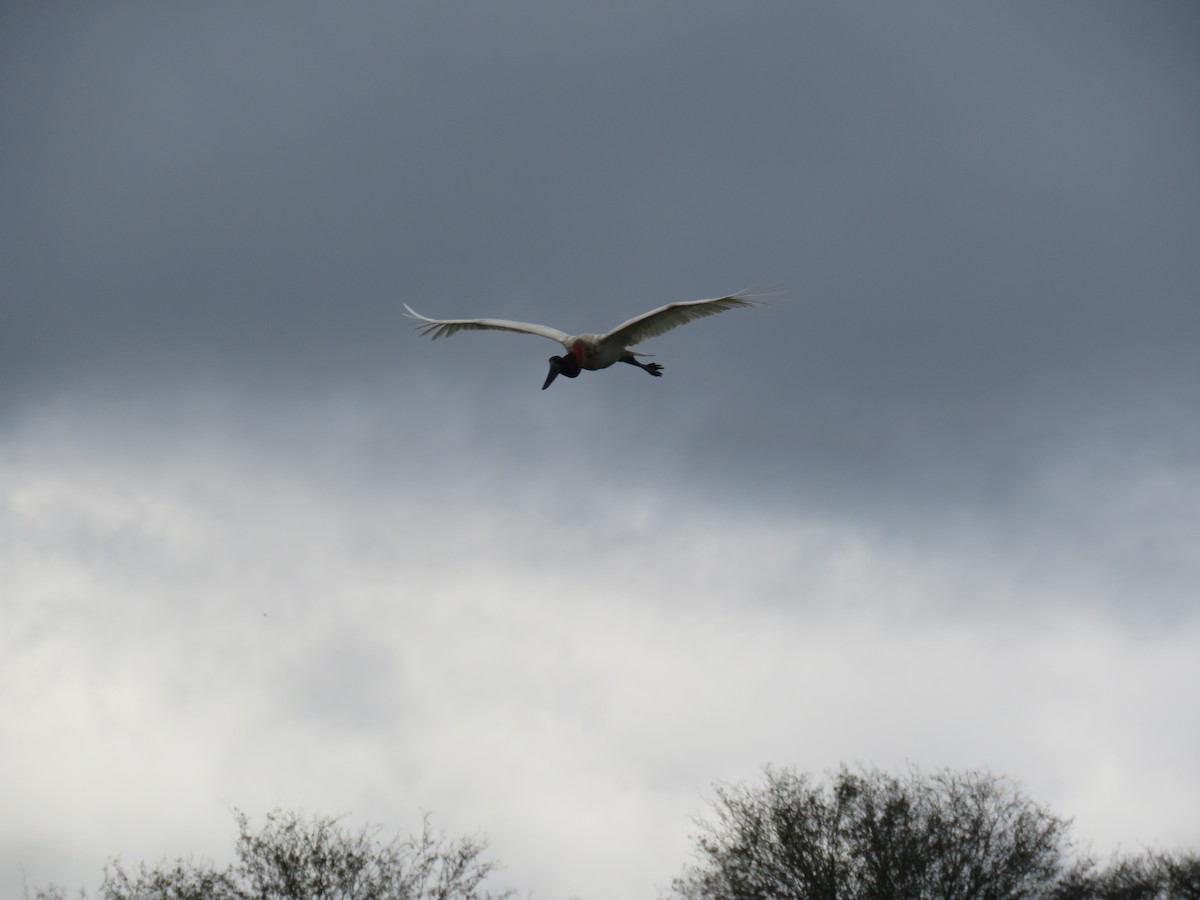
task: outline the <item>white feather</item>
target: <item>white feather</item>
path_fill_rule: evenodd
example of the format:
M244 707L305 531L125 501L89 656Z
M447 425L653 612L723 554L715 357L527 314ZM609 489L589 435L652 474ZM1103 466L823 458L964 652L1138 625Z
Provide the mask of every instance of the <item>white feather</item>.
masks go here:
M671 303L628 320L607 333L570 335L565 332L543 325L491 318L457 319L435 319L426 317L404 304L413 327L435 340L466 330L495 330L539 335L558 342L580 359L580 368L592 370L606 368L619 361L629 362L655 375L660 374L662 367L656 364L641 364L635 357L651 355L632 352L629 348L694 320L736 308L762 308L778 292L773 289L760 290L748 289L729 295L709 299Z

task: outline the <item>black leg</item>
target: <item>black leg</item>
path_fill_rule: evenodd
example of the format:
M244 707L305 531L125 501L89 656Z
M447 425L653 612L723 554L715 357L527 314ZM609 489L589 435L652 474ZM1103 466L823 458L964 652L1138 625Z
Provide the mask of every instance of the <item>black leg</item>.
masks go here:
M657 363L643 363L633 357L624 357L621 361L641 368L653 376L658 377L662 375L663 366Z

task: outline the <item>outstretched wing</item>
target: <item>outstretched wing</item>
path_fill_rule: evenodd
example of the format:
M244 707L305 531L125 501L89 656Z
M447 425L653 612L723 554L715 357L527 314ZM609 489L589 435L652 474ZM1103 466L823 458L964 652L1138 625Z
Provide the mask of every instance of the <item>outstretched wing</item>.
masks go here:
M767 305L767 301L772 292L745 290L724 297L671 303L631 319L604 335L602 340L616 342L625 347L632 346L692 321L728 310L739 308L761 308Z
M462 330L498 330L539 335L564 344L568 341L570 336L564 332L543 325L496 319L475 319L441 320L428 318L417 313L405 303L408 318L414 320L411 324L425 336L431 336L433 340L450 336Z

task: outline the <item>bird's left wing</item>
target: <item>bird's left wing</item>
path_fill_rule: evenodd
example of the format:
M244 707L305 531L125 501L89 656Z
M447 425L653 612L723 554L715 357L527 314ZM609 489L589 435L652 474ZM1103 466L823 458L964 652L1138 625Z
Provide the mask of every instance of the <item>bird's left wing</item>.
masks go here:
M570 336L564 332L543 325L496 319L483 319L440 320L428 318L417 313L405 303L408 318L415 320L411 324L425 336L430 336L435 340L439 338L448 337L462 330L498 330L539 335L564 344L568 341Z
M728 310L739 308L760 308L766 306L771 292L744 290L724 297L671 303L631 319L604 335L602 340L613 340L626 347L632 346L692 321Z

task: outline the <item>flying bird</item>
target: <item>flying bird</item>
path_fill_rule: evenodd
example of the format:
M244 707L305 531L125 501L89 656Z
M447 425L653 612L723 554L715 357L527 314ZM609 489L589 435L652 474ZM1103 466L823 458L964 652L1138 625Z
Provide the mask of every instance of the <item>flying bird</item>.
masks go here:
M575 379L582 370L600 370L619 362L636 366L656 377L661 377L663 368L659 363L644 363L637 357L652 355L632 352L628 348L694 320L735 308L759 308L766 305L763 294L748 289L724 297L671 303L631 319L605 334L584 334L574 335L543 325L498 319L432 319L421 315L406 304L405 308L414 328L435 340L466 330L497 330L539 335L561 343L567 352L563 355L550 357L548 374L542 388L547 389L559 374Z

